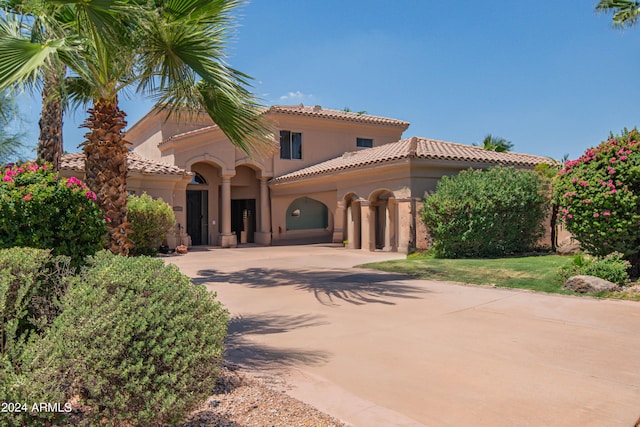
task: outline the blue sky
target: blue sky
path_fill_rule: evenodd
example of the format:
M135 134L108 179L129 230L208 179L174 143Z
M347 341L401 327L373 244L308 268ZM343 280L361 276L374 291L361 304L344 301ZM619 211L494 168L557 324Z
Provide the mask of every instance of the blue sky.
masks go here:
M238 25L228 51L228 64L254 77L254 90L265 105L318 104L326 108L364 110L371 114L401 119L412 123L403 136L419 136L467 144L478 143L488 133L512 140L515 151L560 158L567 153L571 159L580 156L584 150L626 127L640 126L640 103L637 96L637 80L640 68L640 26L623 30L612 28L610 16L593 12L597 0L539 0L535 3L509 0L460 0L456 1L410 0L383 1L337 0L254 0L238 9ZM84 118L84 112L67 115L65 126L65 148L71 152L81 140L85 130L77 128ZM131 125L149 110L151 103L138 99L121 100ZM24 106L31 119L32 130L36 131L39 105Z

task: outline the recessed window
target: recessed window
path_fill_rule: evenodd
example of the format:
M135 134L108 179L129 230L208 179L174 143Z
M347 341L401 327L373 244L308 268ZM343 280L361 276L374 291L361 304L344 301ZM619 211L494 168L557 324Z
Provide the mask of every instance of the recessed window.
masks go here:
M357 147L368 148L372 148L373 146L373 139L369 138L357 138Z
M299 132L294 132L286 130L282 130L280 133L280 159L302 159L302 134Z
M195 173L193 177L189 184L195 185L199 185L206 184L206 181L203 176L196 172Z

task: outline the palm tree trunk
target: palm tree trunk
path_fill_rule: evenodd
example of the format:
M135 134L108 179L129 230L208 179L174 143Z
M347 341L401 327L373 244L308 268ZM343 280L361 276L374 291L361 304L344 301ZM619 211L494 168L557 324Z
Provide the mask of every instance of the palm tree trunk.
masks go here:
M59 171L60 160L63 150L63 135L62 131L63 121L63 110L60 98L61 74L54 68L48 67L44 74L44 83L42 93L42 108L39 122L40 132L37 150L37 156L40 161L51 163L55 171Z
M109 220L108 226L109 240L105 247L115 254L127 255L133 244L128 236L130 232L127 216L127 157L128 149L124 143L122 130L126 127L125 113L118 108L117 96L112 99L106 99L102 98L95 102L94 108L88 110L89 116L83 126L91 130L84 136L87 138L83 144L83 150L86 156L86 181L90 189L96 193L98 202L105 215Z

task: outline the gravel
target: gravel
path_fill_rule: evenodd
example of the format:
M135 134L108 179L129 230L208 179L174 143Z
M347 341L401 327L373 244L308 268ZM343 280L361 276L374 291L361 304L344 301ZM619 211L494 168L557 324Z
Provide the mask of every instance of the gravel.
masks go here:
M276 390L260 379L243 372L236 366L225 364L220 371L213 393L201 407L190 415L186 421L176 427L290 427L294 426L317 427L342 427L347 425L332 417L323 413L311 406L289 396L283 391Z

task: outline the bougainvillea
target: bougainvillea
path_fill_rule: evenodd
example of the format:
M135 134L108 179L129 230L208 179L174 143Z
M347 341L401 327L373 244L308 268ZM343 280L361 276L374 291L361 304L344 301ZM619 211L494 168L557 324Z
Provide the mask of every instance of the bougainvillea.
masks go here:
M566 162L564 168L560 171L555 190L555 196L559 209L558 215L564 222L567 228L580 242L584 249L596 256L604 256L614 252L621 252L637 269L640 251L640 133L635 129L631 131L625 130L621 136L611 137L596 147L588 149L579 159Z
M54 255L66 255L71 257L75 263L80 263L85 256L92 255L102 247L102 242L106 232L106 219L95 202L96 196L82 181L74 177L64 178L50 170L49 166L32 163L26 163L18 165L9 165L0 170L0 249L17 246L50 249Z

